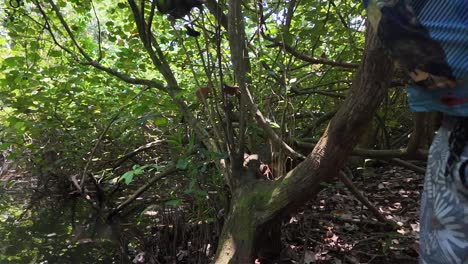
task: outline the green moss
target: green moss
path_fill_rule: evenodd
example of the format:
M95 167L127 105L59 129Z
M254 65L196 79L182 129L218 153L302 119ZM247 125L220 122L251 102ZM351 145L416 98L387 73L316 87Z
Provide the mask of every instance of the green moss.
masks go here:
M246 185L235 193L233 197L233 205L230 219L225 223L229 225L228 232L237 240L239 239L249 243L253 238L256 227L264 221L273 212L283 207L288 201L285 199L276 199L288 182L288 180L283 179L283 180L272 182L256 182Z

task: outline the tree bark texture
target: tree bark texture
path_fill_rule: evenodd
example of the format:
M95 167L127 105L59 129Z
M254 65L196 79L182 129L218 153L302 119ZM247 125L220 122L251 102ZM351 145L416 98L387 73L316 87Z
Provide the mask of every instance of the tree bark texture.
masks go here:
M382 48L375 35L368 32L366 37L366 47L362 62L357 72L349 95L332 120L321 138L307 158L285 176L278 180L271 182L261 181L251 182L235 190L231 204L231 209L224 225L220 239L215 263L253 263L259 252L266 251L260 244L266 240L261 237L278 229L273 227L268 228L267 223L276 223L281 220L284 215L302 205L307 201L315 197L322 188L321 181L330 180L336 176L367 127L387 91L393 71L392 63Z
M344 164L370 122L374 113L380 104L387 91L393 71L392 63L381 47L375 34L367 33L366 47L362 63L356 75L349 95L332 120L321 138L307 158L281 180L275 182L276 193L267 206L266 220L282 212L287 211L288 205L299 205L310 199L321 189L319 183L323 180L329 180L336 176L338 172Z

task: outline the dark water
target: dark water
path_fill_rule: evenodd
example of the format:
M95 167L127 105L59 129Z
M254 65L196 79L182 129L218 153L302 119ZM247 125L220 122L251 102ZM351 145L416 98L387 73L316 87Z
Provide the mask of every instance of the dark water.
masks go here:
M0 180L0 264L16 263L121 263L117 255L118 247L112 237L109 227L96 220L96 216L85 206L81 206L79 199L71 199L67 196L59 195L54 196L38 191L30 181L14 180Z

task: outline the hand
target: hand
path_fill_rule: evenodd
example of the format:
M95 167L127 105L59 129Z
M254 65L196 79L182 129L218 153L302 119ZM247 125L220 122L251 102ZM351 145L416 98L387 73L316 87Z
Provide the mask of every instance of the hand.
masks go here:
M418 69L414 71L409 73L410 78L411 78L416 85L420 86L429 90L433 90L443 88L453 88L457 86L457 81L452 80L444 76L441 76L433 75L427 72L422 71Z

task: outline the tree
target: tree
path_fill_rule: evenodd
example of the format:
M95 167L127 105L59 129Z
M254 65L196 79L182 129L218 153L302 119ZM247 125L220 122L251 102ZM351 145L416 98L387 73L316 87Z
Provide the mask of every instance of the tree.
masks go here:
M231 196L215 259L215 263L250 263L256 258L268 258L278 252L281 219L289 212L311 199L323 188L321 182L332 181L340 172L387 92L392 76L392 65L373 34L368 32L361 64L356 63L362 51L359 47L363 39L361 9L344 1L326 3L311 1L226 1L207 0L206 7L210 12L200 12L194 24L201 34L199 38L186 37L179 21L171 22L157 14L156 1L109 2L36 0L16 8L11 6L5 26L8 42L13 51L2 62L2 83L12 88L1 90L6 99L1 100L10 113L3 120L15 125L4 132L3 146L24 145L24 135L45 139L52 136L68 137L67 151L74 153L60 162L67 163L87 157L79 172L70 172L69 179L75 189L91 206L107 215L110 222L155 182L170 174L187 168L189 154L177 149L172 162L163 169L157 166L136 167L118 179L130 182L146 169L156 169L160 173L118 205L103 203L100 197L111 194L101 186L110 179L98 179L95 172L102 171L102 166L92 166L104 141L119 138L119 132L138 131L128 135L127 141L137 144L143 137L146 118L153 112L151 125L170 132L182 118L193 136L187 152L197 152L195 141L199 142L212 154L217 170L221 172ZM323 113L336 110L333 117L310 153L304 156L295 146L295 137L301 130L310 131L311 117L297 121L287 118L299 112L311 114L318 110ZM124 155L124 161L147 148L155 146L150 144ZM293 169L286 165L291 160L298 165ZM115 156L102 152L98 159ZM91 127L94 122L99 124L98 129ZM103 118L110 122L95 122ZM323 97L310 97L316 93ZM269 176L265 168L273 172ZM127 110L130 114L121 116Z

